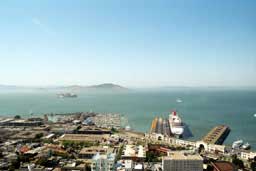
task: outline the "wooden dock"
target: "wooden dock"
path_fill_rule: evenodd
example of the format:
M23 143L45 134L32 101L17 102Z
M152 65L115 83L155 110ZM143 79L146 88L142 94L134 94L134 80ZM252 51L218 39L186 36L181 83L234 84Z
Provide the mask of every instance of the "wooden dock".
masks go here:
M201 140L205 142L205 143L212 144L216 144L221 145L224 141L228 135L230 131L230 128L228 126L224 125L220 125L215 127Z

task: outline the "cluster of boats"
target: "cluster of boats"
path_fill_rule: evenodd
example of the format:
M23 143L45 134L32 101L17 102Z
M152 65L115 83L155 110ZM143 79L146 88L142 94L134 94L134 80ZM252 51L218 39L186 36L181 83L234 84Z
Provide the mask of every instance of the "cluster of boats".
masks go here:
M250 144L248 142L244 144L243 140L236 140L238 141L234 141L232 145L232 148L235 149L242 149L246 150L250 149Z

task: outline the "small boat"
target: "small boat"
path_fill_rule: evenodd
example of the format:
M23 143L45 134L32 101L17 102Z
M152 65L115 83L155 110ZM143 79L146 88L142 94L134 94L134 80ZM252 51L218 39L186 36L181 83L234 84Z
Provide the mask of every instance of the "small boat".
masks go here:
M125 128L126 131L130 131L131 129L131 128L128 124Z
M254 117L256 117L256 113L255 112Z
M243 144L243 140L236 140L238 141L234 141L232 145L232 148L235 149L236 148L240 148Z
M176 100L177 103L182 103L183 101L179 98L177 99Z
M61 93L56 95L60 98L75 98L78 96L76 94L72 93Z
M249 148L251 147L249 143L248 142L244 144L243 144L241 148L245 150L251 149Z

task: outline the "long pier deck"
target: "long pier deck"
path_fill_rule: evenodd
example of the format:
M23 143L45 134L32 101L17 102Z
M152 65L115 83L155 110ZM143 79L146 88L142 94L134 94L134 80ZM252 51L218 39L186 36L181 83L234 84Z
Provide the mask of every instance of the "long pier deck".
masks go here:
M172 136L171 135L170 127L168 119L166 119L159 117L157 117L153 119L150 130L150 133L155 133L164 135L168 136Z
M230 131L230 128L228 126L224 125L220 125L215 127L202 139L202 140L207 143L210 144L216 144L221 145L224 141L228 135Z

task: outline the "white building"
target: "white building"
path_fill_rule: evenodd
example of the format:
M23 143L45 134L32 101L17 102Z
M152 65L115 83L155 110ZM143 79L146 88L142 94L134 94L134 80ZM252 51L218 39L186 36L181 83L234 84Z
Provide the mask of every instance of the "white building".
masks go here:
M121 158L126 160L130 160L143 161L146 157L146 153L145 148L141 145L135 146L137 145L126 145L123 151Z
M197 154L187 153L178 151L176 152L170 152L169 151L168 156L163 157L162 162L162 166L164 171L203 171L203 160L201 156Z
M256 152L248 151L241 151L241 157L240 155L241 159L245 160L254 159L255 156L256 158Z
M91 167L91 171L113 171L114 169L114 164L115 154L113 153L108 154L104 155L100 155L98 152L92 159Z

